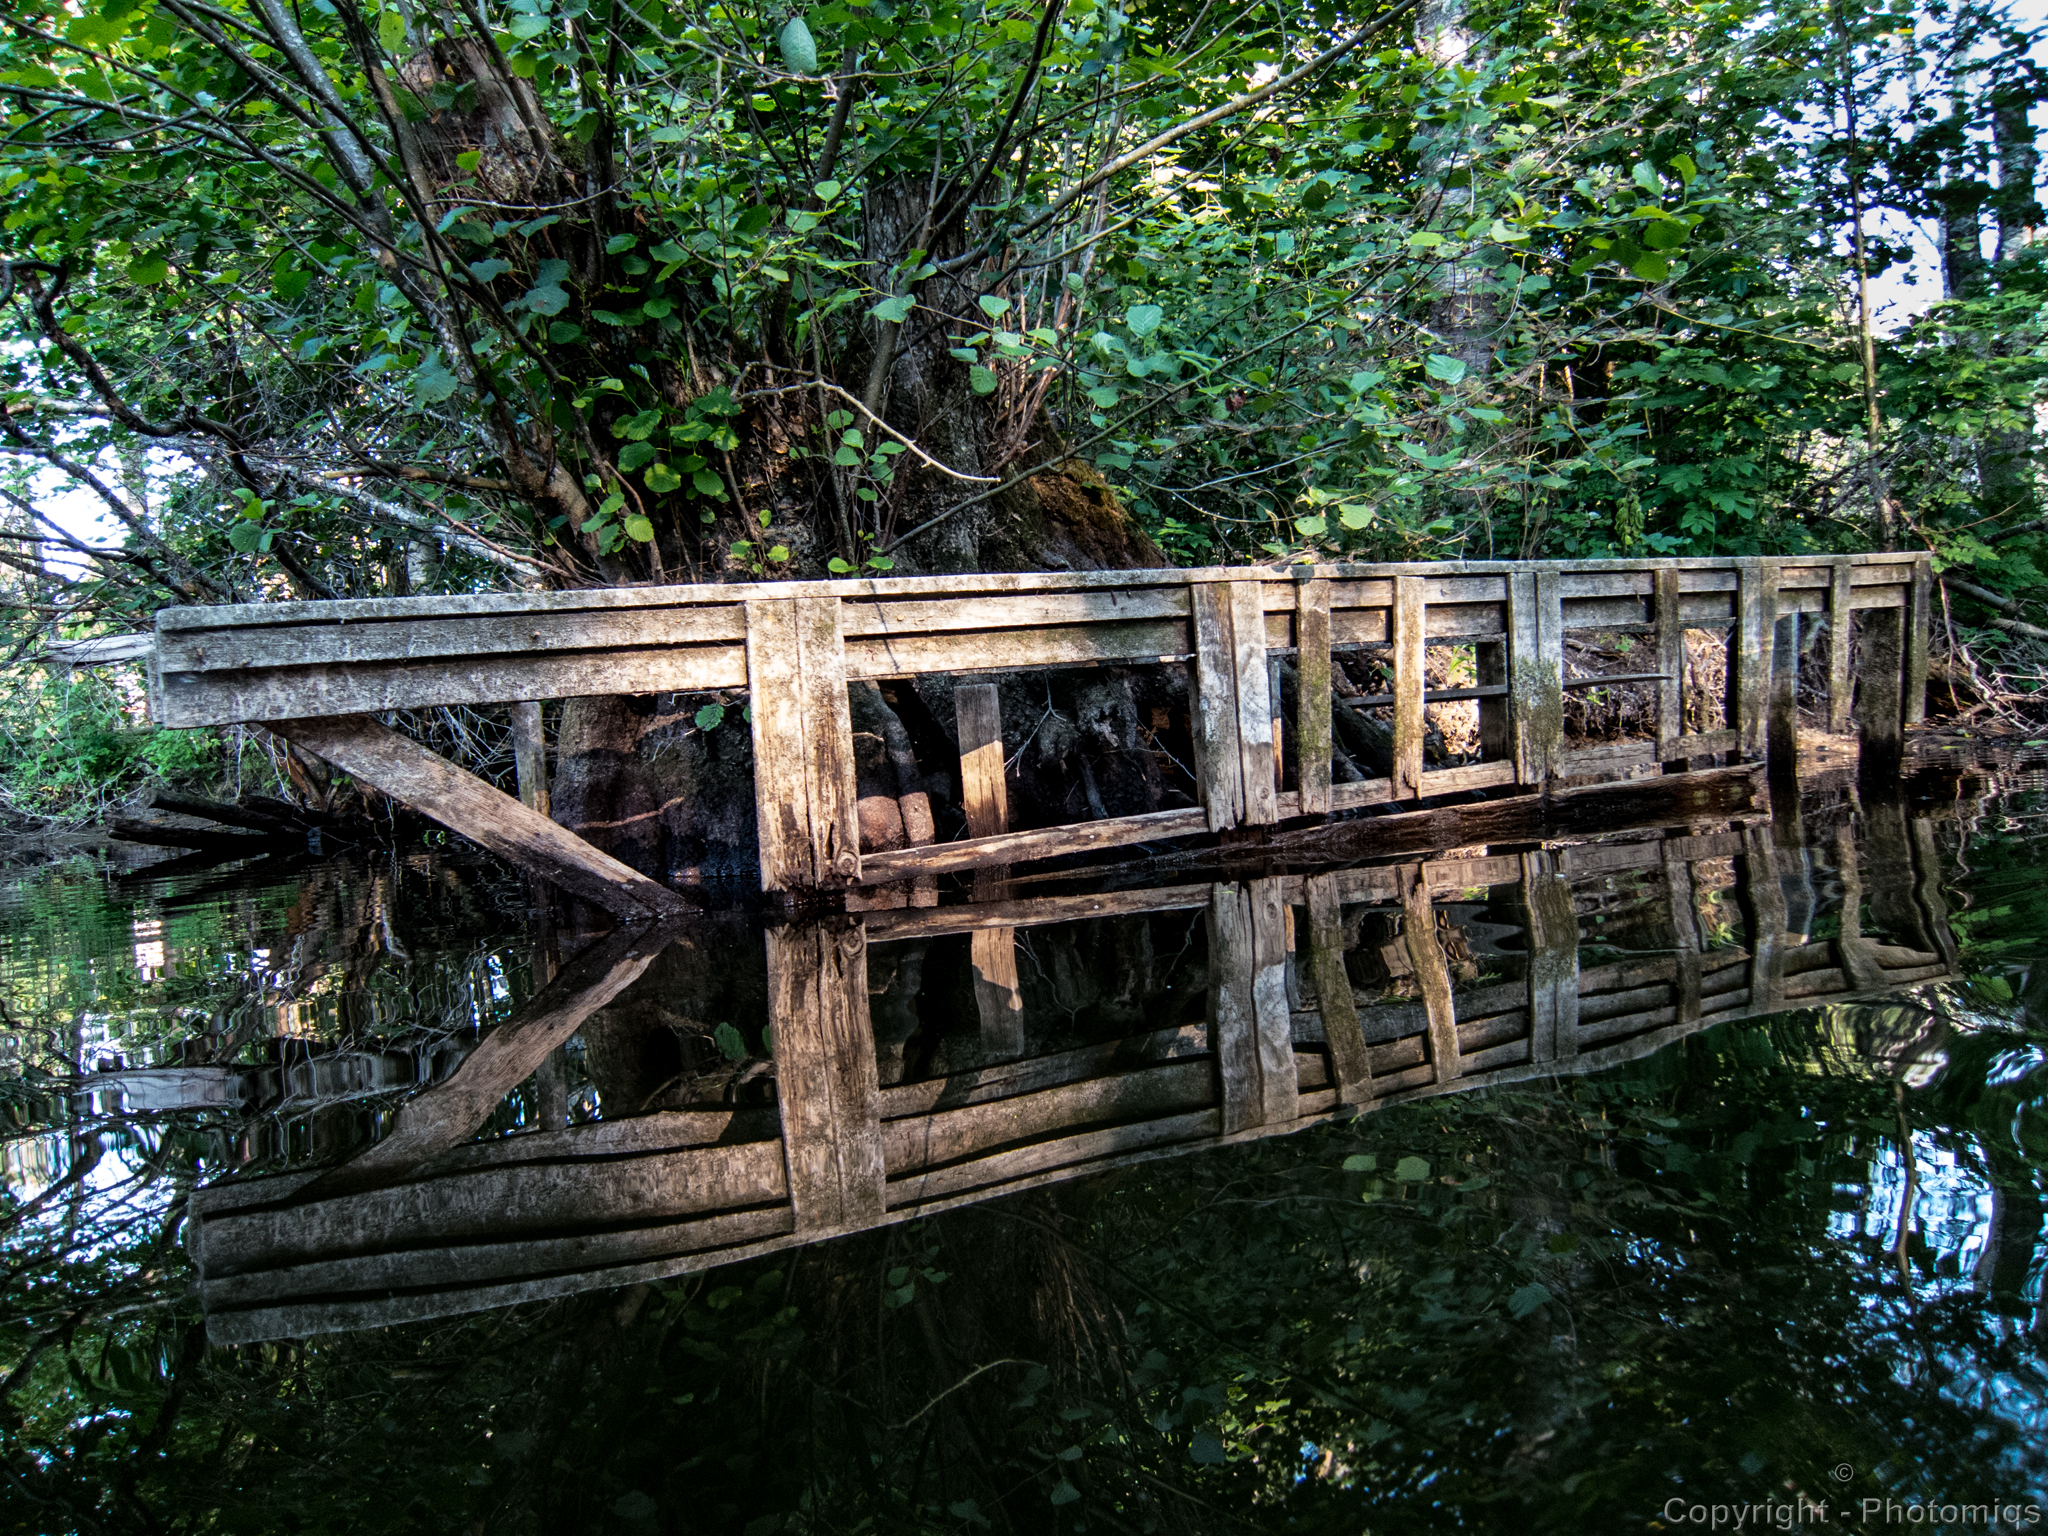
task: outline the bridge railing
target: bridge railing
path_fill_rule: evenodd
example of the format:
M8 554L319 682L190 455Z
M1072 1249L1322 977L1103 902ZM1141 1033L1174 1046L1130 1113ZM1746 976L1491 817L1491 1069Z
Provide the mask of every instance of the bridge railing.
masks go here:
M1926 682L1929 567L1925 554L1336 566L917 577L270 604L164 610L150 660L152 714L165 726L265 723L369 782L575 891L623 911L665 910L674 895L374 722L382 711L608 694L746 689L750 698L763 887L770 891L871 884L1496 787L1533 788L1584 774L1792 750L1801 623L1817 614L1829 625L1829 724L1859 727L1867 749L1897 750L1902 726L1918 720ZM881 852L860 847L848 683L942 673L984 676L1038 668L1189 663L1199 806L1016 832L1002 826L999 774L967 812L982 836ZM1655 739L1567 751L1565 637L1574 630L1643 635L1655 664L1632 679L1656 687ZM1332 781L1332 654L1348 647L1378 654L1391 680L1392 738L1390 771L1352 783ZM1725 729L1686 733L1685 634L1694 629L1727 635ZM1426 708L1452 697L1478 701L1480 761L1431 769L1424 757ZM1423 675L1429 645L1473 646L1477 684L1432 691ZM1276 661L1294 667L1293 787L1285 785ZM1860 615L1855 676L1850 675L1850 616ZM1004 750L984 734L961 752Z

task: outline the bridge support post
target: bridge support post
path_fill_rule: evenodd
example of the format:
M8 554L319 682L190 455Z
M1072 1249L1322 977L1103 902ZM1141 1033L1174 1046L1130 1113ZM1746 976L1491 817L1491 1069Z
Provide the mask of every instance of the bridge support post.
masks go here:
M1298 1114L1298 1082L1293 1053L1291 1017L1286 992L1286 912L1278 879L1252 881L1248 890L1232 882L1214 885L1208 915L1210 950L1209 1024L1211 1045L1221 1078L1224 1133L1287 1122Z
M840 600L835 597L751 600L745 603L747 669L754 752L755 795L763 890L786 891L842 885L859 879L860 868L858 818Z
M1452 985L1442 946L1438 941L1434 907L1429 885L1427 863L1398 866L1396 875L1403 901L1403 939L1426 1010L1430 1058L1437 1083L1451 1082L1462 1074Z
M868 994L865 931L857 924L841 919L767 930L769 1009L789 1190L797 1235L806 1238L874 1226L885 1212L885 1167L880 1125L880 1089Z
M1738 750L1743 760L1754 761L1765 756L1777 603L1777 569L1757 557L1738 561L1738 586L1734 624L1730 633L1727 720L1737 733Z
M1839 735L1848 733L1852 722L1853 685L1851 662L1853 624L1851 566L1847 558L1837 558L1830 567L1830 584L1827 602L1827 622L1829 634L1829 703L1828 728L1831 734Z
M1423 579L1401 575L1395 578L1390 624L1392 674L1391 685L1394 701L1392 795L1395 800L1417 799L1421 794L1426 728L1426 610Z
M1684 734L1684 682L1687 656L1681 602L1680 571L1665 567L1654 572L1653 620L1655 625L1656 669L1662 676L1657 685L1656 727L1660 762L1670 765L1676 764L1679 738Z
M1264 606L1263 584L1255 581L1193 582L1190 589L1196 658L1196 740L1203 802L1212 832L1240 825L1270 825L1278 820Z
M1509 662L1509 708L1518 784L1539 787L1552 776L1563 742L1563 620L1559 572L1552 566L1533 566L1510 573L1507 578L1507 619Z
M1301 815L1325 815L1331 811L1332 745L1332 660L1330 646L1330 582L1315 578L1298 585L1295 623L1296 657L1296 722L1297 778Z
M1369 1057L1345 960L1338 879L1334 872L1307 877L1303 886L1308 915L1308 956L1340 1104L1368 1104L1374 1093Z
M1578 1050L1579 928L1569 882L1558 872L1555 854L1539 851L1522 855L1522 899L1528 925L1528 972L1531 1060L1538 1063L1576 1056Z
M960 755L963 806L970 838L992 836L1007 831L1007 793L998 688L994 685L962 685L955 689L956 734ZM982 1049L991 1059L1013 1059L1024 1052L1023 1009L1015 949L1015 928L974 929L970 937L970 954ZM996 866L975 872L974 893L976 900L992 900L1001 895L1008 868Z

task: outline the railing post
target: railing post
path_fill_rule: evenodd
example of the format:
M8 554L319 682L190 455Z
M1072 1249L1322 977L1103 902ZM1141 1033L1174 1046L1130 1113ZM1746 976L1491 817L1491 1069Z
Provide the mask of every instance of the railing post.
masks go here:
M1777 588L1777 567L1753 556L1737 561L1738 585L1735 619L1731 634L1727 714L1738 735L1738 751L1744 760L1753 761L1764 756L1775 627Z
M1430 1057L1437 1083L1455 1080L1462 1072L1457 1033L1453 991L1443 950L1437 938L1434 907L1428 883L1427 864L1398 865L1396 876L1403 899L1403 938L1426 1009Z
M1296 657L1296 723L1297 776L1301 815L1323 815L1331 811L1332 717L1332 660L1330 646L1330 583L1325 579L1312 579L1298 585L1295 625Z
M1214 885L1208 913L1209 955L1209 1036L1221 1080L1223 1133L1293 1120L1297 1113L1298 1082L1293 1055L1291 1022L1286 995L1285 913L1278 880L1252 881L1249 891L1232 882Z
M1557 872L1555 854L1539 851L1522 855L1522 894L1528 929L1528 985L1532 1063L1574 1057L1577 1053L1579 966L1579 927L1569 882Z
M1345 967L1341 910L1335 873L1306 877L1304 894L1308 911L1308 947L1310 964L1340 1103L1367 1104L1374 1094L1370 1064L1348 972Z
M841 919L766 930L769 1014L789 1190L797 1235L804 1238L874 1226L885 1212L885 1166L881 1139L879 1081L868 996L865 935L861 927Z
M510 714L514 746L515 774L519 798L529 808L544 816L550 815L550 797L545 764L543 709L539 702L523 701L512 704Z
M1853 685L1851 669L1853 623L1851 565L1847 557L1837 557L1830 565L1830 584L1827 602L1827 620L1829 632L1829 732L1836 735L1847 734L1852 722Z
M1907 595L1907 605L1903 618L1904 628L1903 723L1909 725L1924 722L1928 678L1932 591L1931 556L1923 554L1915 561Z
M1235 581L1228 584L1235 652L1238 729L1244 797L1244 823L1251 825L1270 825L1278 820L1276 758L1264 601L1264 583L1257 581Z
M992 836L1007 831L1007 790L999 695L996 685L962 685L955 689L956 733L960 756L963 809L970 838ZM970 957L983 1052L994 1059L1013 1059L1024 1051L1023 1008L1015 949L1015 928L974 929L970 937ZM993 867L975 872L973 893L978 901L996 898L1007 875L1007 867Z
M1798 743L1798 698L1801 616L1796 610L1777 617L1774 624L1766 738L1767 756L1770 772L1787 783L1796 775Z
M1425 715L1425 641L1426 619L1423 579L1399 575L1394 579L1391 621L1391 688L1394 698L1392 793L1395 800L1416 799L1421 793L1426 726Z
M1563 746L1563 635L1560 580L1556 568L1538 565L1514 571L1507 577L1510 709L1518 783L1527 786L1540 785L1550 779Z
M1654 614L1657 671L1664 675L1657 685L1657 732L1659 761L1668 764L1677 761L1679 738L1684 735L1683 688L1687 656L1681 602L1680 571L1667 567L1654 571Z
M859 831L840 601L837 597L753 600L745 603L749 699L755 757L755 794L764 891L783 891L850 883L860 876Z

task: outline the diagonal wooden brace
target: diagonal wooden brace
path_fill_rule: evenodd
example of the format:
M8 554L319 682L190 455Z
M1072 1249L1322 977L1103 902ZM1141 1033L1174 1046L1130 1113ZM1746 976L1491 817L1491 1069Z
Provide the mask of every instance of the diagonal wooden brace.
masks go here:
M368 716L342 716L271 722L266 728L526 870L629 921L695 910L683 896L643 875L530 808Z

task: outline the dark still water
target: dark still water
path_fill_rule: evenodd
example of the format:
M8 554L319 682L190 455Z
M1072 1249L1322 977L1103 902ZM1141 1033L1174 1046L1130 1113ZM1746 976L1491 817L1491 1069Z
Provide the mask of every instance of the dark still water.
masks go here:
M1560 841L1461 847L1343 866L1140 864L1090 887L1046 882L775 925L725 912L657 931L583 935L531 909L522 883L450 847L273 866L125 869L87 861L12 871L0 900L0 1088L5 1107L0 1530L28 1532L1331 1532L1829 1527L2026 1530L2048 1509L2048 1352L2042 1176L2048 1164L2048 774L2008 764L1922 767L1889 799L1826 779L1769 815L1694 815Z

